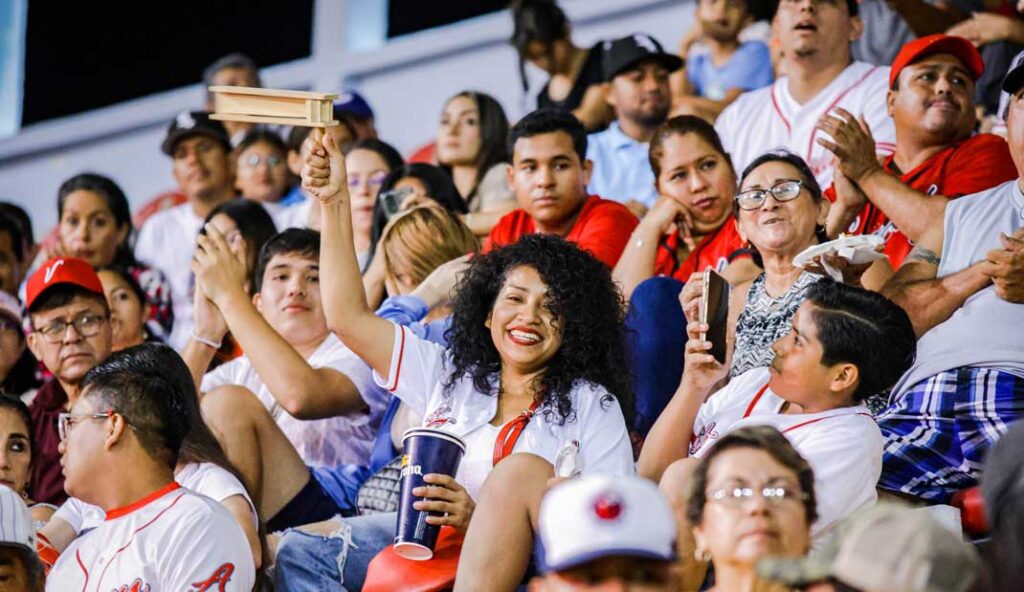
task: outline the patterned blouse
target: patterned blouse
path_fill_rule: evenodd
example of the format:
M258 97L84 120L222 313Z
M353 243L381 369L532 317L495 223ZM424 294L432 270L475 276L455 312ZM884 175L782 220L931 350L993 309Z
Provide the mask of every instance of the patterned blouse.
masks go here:
M171 333L174 320L170 286L165 276L158 269L148 267L140 263L136 263L127 269L146 296L147 303L150 307L150 314L146 324L150 336L164 343Z
M736 341L730 371L730 378L737 376L753 368L769 366L773 356L771 345L790 331L792 319L799 305L804 301L807 288L823 277L805 270L786 293L777 298L770 296L765 289L765 277L764 272L754 280L749 291L744 308L739 317L736 328Z

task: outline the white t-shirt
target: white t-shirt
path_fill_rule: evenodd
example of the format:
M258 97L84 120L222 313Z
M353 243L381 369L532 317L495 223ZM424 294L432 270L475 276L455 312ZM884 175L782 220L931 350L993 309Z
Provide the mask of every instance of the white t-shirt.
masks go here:
M60 556L48 577L46 589L51 592L74 590L105 592L112 590L145 590L152 592L199 590L219 590L235 592L249 592L254 585L255 571L251 549L243 532L230 513L217 502L172 483L166 487L130 506L108 512L102 524L74 541Z
M492 465L496 431L490 423L497 413L497 396L478 392L469 376L457 379L449 395L445 395L442 383L448 374L445 362L445 347L421 339L405 328L395 325L395 340L388 378L373 373L378 385L391 392L424 418L423 425L447 431L464 439L468 448L455 477L467 490L471 497L475 498ZM635 472L630 441L623 416L617 401L601 402L608 393L603 387L579 381L570 395L576 420L559 424L546 418L542 408L534 415L520 435L512 452L531 452L553 464L562 448L578 441L584 473L631 475Z
M191 264L195 249L195 239L202 227L203 219L196 215L190 202L159 212L150 217L142 227L135 244L135 254L138 260L161 271L170 283L174 322L168 343L179 352L184 348L191 334L194 322L193 311L193 297L194 283Z
M860 405L811 414L780 414L779 409L786 402L767 388L771 371L763 367L750 370L734 378L724 387L712 395L701 407L694 423L690 456L701 457L719 439L731 431L750 425L770 425L782 432L814 470L818 517L811 530L815 542L820 542L837 522L864 506L871 505L877 500L876 487L882 468L883 439L879 429L865 406Z
M219 503L236 495L242 495L249 504L254 526L258 527L258 520L253 503L241 482L231 473L212 463L200 463L198 464L188 464L175 474L175 481L184 488L207 497ZM101 525L105 518L105 512L99 507L82 501L71 496L52 516L61 519L74 529L76 535L81 535L83 531L88 531Z
M276 229L280 232L290 228L307 228L308 224L310 208L310 199L305 199L304 201L288 205L272 202L261 202L261 204L271 217L273 219Z
M368 406L370 411L356 412L324 419L310 420L297 419L282 408L266 386L246 355L224 364L205 375L200 390L207 393L220 386L227 385L243 386L254 393L268 410L303 460L312 466L334 466L342 464L367 464L381 416L389 402L380 389L373 388L370 368L332 333L328 335L307 361L312 368L329 368L345 374L354 384Z
M824 89L802 106L789 93L789 77L778 78L771 86L745 93L723 111L715 126L738 174L757 157L773 149L784 148L802 157L809 165L822 188L826 188L832 183L834 155L815 141L823 135L814 128L822 116L836 107L841 107L856 116L864 116L875 140L877 152L882 155L892 154L895 147L895 131L893 123L887 112L886 97L888 86L889 68L854 61Z

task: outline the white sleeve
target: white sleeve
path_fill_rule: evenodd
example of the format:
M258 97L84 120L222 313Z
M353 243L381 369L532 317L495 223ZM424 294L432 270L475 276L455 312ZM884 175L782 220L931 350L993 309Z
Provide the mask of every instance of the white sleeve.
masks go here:
M881 433L870 419L859 416L853 416L841 426L832 426L818 430L811 438L801 441L797 449L813 469L818 518L812 526L812 535L817 539L828 532L838 522L862 507L874 503L877 499L876 485L880 476L883 445Z
M227 592L250 592L255 582L255 571L251 549L240 527L227 510L218 505L215 512L192 512L181 515L174 528L174 535L168 539L161 567L161 590L221 590Z
M584 387L577 393L580 398L586 397L590 399L585 405L579 405L587 411L580 419L579 431L580 453L583 463L583 471L589 474L596 473L614 475L634 475L635 469L631 443L621 408L616 399L602 404L601 399L609 394L602 388Z
M202 383L199 389L201 393L208 393L221 386L228 385L236 385L240 384L235 371L241 358L222 364L213 370L207 373L203 376Z
M735 130L739 107L738 103L742 101L735 101L726 107L715 122L715 128L726 154L732 154L735 150L734 142L735 140Z
M894 123L888 112L886 98L888 90L888 78L890 69L885 67L874 73L868 85L868 93L863 104L863 116L869 127L876 144L876 152L880 155L891 155L895 150L896 139Z
M258 518L254 504L243 484L231 473L213 463L202 463L186 474L179 473L176 479L182 486L221 503L228 498L238 495L242 496L249 505L254 523L258 528Z
M74 531L77 535L81 533L82 525L84 520L85 508L86 504L77 499L72 497L67 499L56 511L51 518L59 518L68 524Z
M389 401L382 401L372 395L381 393L381 389L374 388L374 384L371 368L360 358L340 341L332 337L336 341L322 359L310 360L312 368L328 368L344 374L353 384L368 407L374 412L381 411L388 405Z
M395 336L388 376L383 377L374 371L373 376L377 384L395 395L420 416L426 416L428 399L437 384L443 380L445 348L420 338L402 326L394 325Z

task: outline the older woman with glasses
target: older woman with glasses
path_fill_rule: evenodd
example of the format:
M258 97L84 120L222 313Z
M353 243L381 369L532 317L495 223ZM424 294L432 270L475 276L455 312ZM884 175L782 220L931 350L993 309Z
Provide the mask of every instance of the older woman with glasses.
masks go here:
M701 571L706 561L711 561L715 571L715 583L710 592L746 592L758 589L757 561L765 557L800 557L810 549L810 526L817 518L813 471L810 466L778 430L767 426L752 426L737 430L722 438L701 460L694 471L692 485L685 509L696 545L694 550L680 549L680 556L690 574Z
M809 247L828 240L824 227L829 207L811 170L800 157L786 151L766 153L753 161L742 174L739 190L733 204L739 231L752 248L754 261L765 270L752 280L735 285L730 293L729 331L730 379L754 368L768 366L772 358L771 344L788 333L793 316L804 299L805 290L823 276L792 264L794 257ZM698 320L703 283L700 278L692 278L684 287L681 297L687 322ZM846 267L843 273L848 283L858 284L863 268Z

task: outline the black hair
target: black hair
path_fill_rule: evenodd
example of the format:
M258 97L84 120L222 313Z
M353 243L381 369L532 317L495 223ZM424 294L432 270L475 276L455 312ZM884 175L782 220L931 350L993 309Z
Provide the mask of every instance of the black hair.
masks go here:
M542 394L541 407L547 418L560 424L575 420L575 411L570 398L574 386L584 383L600 386L606 391L601 400L602 408L617 398L628 426L633 422L633 397L625 350L624 308L622 298L606 266L576 244L552 235L528 234L512 244L472 258L452 301L451 325L446 334L448 342L448 375L443 385L449 393L459 379L468 375L479 392L497 395L502 362L486 324L509 273L519 267L533 267L547 286L547 295L561 335L561 345L534 386L536 393Z
M824 198L822 190L813 172L803 158L785 149L781 149L768 152L757 157L743 170L737 187L742 187L743 182L752 172L764 164L772 162L781 162L796 168L804 187L808 192L815 204L820 204ZM825 225L817 224L814 231L818 243L824 243L829 241ZM756 246L750 244L751 259L760 267L764 268L763 259ZM738 221L740 209L738 200L733 199L733 212L734 216Z
M204 69L202 73L202 81L204 90L207 94L208 99L212 98L212 94L207 90L212 84L213 77L222 70L233 69L245 70L251 73L256 87L262 87L262 82L260 76L259 69L255 62L248 56L240 52L233 52L216 60Z
M9 216L5 213L0 212L0 233L9 235L12 248L16 259L20 262L24 262L25 256L25 242L21 227L13 217Z
M854 17L859 15L858 0L846 0L846 4L848 8L849 16ZM767 16L772 17L776 14L781 3L781 0L773 0L771 13ZM748 2L748 6L756 6L760 3L754 2ZM762 15L766 13L758 9L754 14Z
M33 301L27 311L32 315L43 313L69 304L77 298L80 297L92 300L100 304L107 315L110 313L108 304L104 295L93 292L73 284L60 284L47 289Z
M519 58L519 69L523 91L528 91L528 82L525 66L525 55L528 45L532 42L538 42L549 46L556 41L569 39L569 22L564 12L559 8L554 0L514 0L510 7L513 18L513 33L509 41L517 51Z
M0 201L0 215L6 215L18 224L21 230L24 244L26 249L30 248L35 242L34 230L32 221L26 210L17 204L6 201Z
M816 500L813 469L784 435L772 426L747 426L730 432L721 438L700 458L692 476L685 509L687 518L692 525L700 525L703 520L704 508L707 502L707 491L710 467L718 456L730 449L749 448L765 452L774 460L797 475L799 484L806 497L802 501L808 527L817 519Z
M153 458L173 470L177 462L182 445L194 422L201 420L195 386L189 368L172 348L162 344L146 343L113 353L108 359L89 370L81 382L81 392L102 401L111 410L123 416L145 451Z
M242 139L234 149L236 155L240 155L247 149L253 145L259 143L265 143L270 145L284 156L287 155L288 149L284 141L278 133L262 127L256 127L246 133Z
M37 451L32 419L30 411L27 405L16 396L9 394L0 394L0 410L8 409L16 413L25 424L26 431L26 435L29 441L30 461L30 469L34 466L37 454Z
M551 109L538 109L526 115L515 124L509 132L507 147L510 162L514 155L515 144L521 138L527 138L543 134L559 132L565 133L571 138L574 149L579 158L581 165L586 161L587 141L587 134L583 124L570 113Z
M247 251L246 256L247 267L250 271L250 286L257 286L257 276L253 275L255 271L257 257L263 247L270 238L277 234L277 229L272 218L266 210L260 203L244 198L235 198L218 205L209 213L204 221L204 227L199 233L206 235L205 224L210 222L217 214L223 214L233 221L244 239Z
M131 244L132 224L129 202L123 190L110 178L100 174L86 172L74 176L63 182L58 191L58 220L63 219L63 214L68 195L76 191L89 191L98 195L102 198L113 215L115 223L119 228L127 226L128 232L125 239L117 248L113 261L108 262L125 266L134 266L136 262Z
M508 148L506 143L509 131L509 122L501 105L493 96L480 92L467 90L456 94L447 101L446 105L456 98L463 97L470 99L476 106L479 114L480 148L475 161L476 179L472 188L467 194L462 196L467 202L472 198L487 171L496 164L508 162L509 158ZM440 162L442 170L451 175L451 166Z
M374 152L380 156L387 166L390 173L399 168L404 164L404 160L398 150L386 142L373 138L367 138L354 141L346 147L346 154L356 150L366 150Z
M263 276L267 267L275 255L286 254L295 254L319 261L320 251L320 232L306 228L289 228L270 238L260 250L253 279L254 293L258 292L262 289Z
M858 367L859 381L852 398L857 402L888 389L913 365L916 355L916 336L909 317L904 309L878 293L824 278L808 287L805 299L814 305L812 314L817 330L817 338L822 346L822 365L829 366L839 363L851 363Z
M378 196L393 189L400 180L409 177L417 179L422 182L425 187L428 197L450 212L457 214L468 214L468 208L466 203L459 194L450 176L438 166L422 163L411 163L394 168L385 178L381 184L372 214L370 260L376 251L376 246L388 222L388 217Z
M664 143L668 138L676 136L684 136L692 133L711 146L711 148L721 156L728 167L732 171L732 163L729 154L725 151L720 138L713 125L702 118L690 115L681 115L670 118L658 127L650 142L648 153L649 163L654 174L656 183L661 173L661 162L664 152Z

